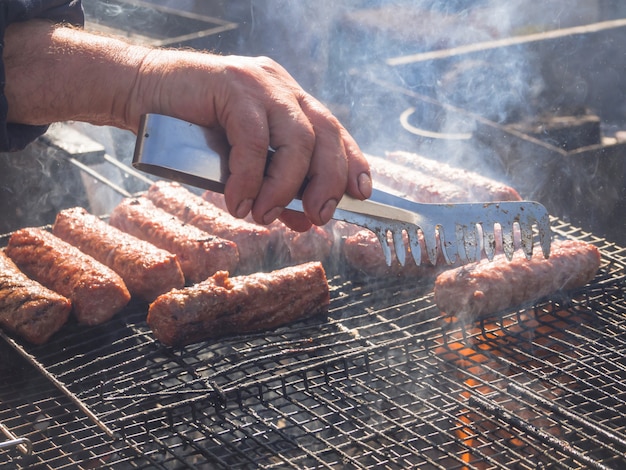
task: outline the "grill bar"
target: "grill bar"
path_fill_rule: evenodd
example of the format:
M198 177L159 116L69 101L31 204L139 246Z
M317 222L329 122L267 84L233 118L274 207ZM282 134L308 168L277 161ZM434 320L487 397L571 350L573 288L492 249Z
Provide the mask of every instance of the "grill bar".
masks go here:
M85 164L74 158L69 157L68 160L69 162L77 167L82 171L95 179L100 182L104 184L124 197L130 197L133 195L112 181L104 177L100 173L89 166Z
M41 365L33 356L25 352L24 351L23 356L33 367L62 393L72 401L74 405L101 429L107 435L112 438L115 436L115 433L99 419L97 415L93 413L89 407L84 403L73 393L67 388L65 384L43 367ZM21 348L13 338L9 338L4 332L0 330L0 336L8 343L21 350Z
M153 183L152 179L148 177L143 173L138 171L133 168L126 165L110 155L105 153L102 158L107 162L121 170L138 181L142 182L145 184L149 185Z
M537 403L544 408L560 415L580 426L588 429L592 432L600 435L600 437L626 449L626 440L618 436L613 432L596 423L592 423L588 421L583 417L548 400L527 389L522 388L515 384L510 384L508 391L516 394L520 396L531 400Z
M574 449L568 444L548 433L537 428L531 424L509 413L505 409L476 396L470 397L470 404L478 407L496 416L508 424L521 430L526 433L543 441L558 451L568 455L581 462L589 468L594 468L600 470L610 470L610 468L593 459L589 458L585 454Z
M9 439L6 441L0 442L0 450L11 449L16 449L25 455L30 456L32 453L32 442L27 438L21 437L17 437L8 429L0 422L0 431Z

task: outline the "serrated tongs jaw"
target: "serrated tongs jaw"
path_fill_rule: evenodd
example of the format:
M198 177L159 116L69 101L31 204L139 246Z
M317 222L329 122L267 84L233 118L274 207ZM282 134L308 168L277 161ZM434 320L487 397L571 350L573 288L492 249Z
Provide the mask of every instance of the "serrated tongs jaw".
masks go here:
M407 256L411 256L418 265L423 264L426 258L433 265L444 263L448 264L473 262L485 256L490 260L501 250L510 261L516 249L521 248L527 258L531 258L537 238L545 258L550 255L551 233L549 216L544 206L533 201L513 201L478 203L432 204L416 203L380 190L374 190L370 201L359 201L344 195L335 214L335 218L362 226L374 232L380 241L388 264L392 263L392 248L399 263L405 265Z
M551 234L548 212L541 204L529 201L455 204L428 204L416 203L384 191L375 190L370 200L361 201L345 195L339 203L334 215L335 219L358 225L374 232L380 240L388 266L392 261L392 248L399 263L405 265L408 252L418 266L426 259L433 265L440 263L470 262L481 258L483 254L491 259L500 247L510 260L519 244L528 258L532 255L535 237L533 226L537 225L537 234L544 256L549 257ZM142 116L133 162L134 167L155 175L213 191L222 192L228 176L228 145L222 133L171 117L154 114ZM302 211L302 202L295 198L287 209Z

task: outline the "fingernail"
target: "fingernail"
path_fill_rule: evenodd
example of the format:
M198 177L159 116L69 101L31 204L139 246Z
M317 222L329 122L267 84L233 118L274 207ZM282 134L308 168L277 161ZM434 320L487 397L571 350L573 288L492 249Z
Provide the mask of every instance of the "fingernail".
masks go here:
M265 224L269 224L279 217L282 212L283 212L284 208L282 207L274 207L274 208L268 211L263 217L263 223Z
M322 221L324 223L328 222L332 217L335 210L337 206L338 202L336 199L329 199L323 206L319 214Z
M372 193L372 181L370 175L366 173L361 173L358 177L357 182L359 191L364 198L369 198Z
M239 218L243 218L247 216L252 208L253 203L253 199L249 198L240 202L236 210L236 217Z

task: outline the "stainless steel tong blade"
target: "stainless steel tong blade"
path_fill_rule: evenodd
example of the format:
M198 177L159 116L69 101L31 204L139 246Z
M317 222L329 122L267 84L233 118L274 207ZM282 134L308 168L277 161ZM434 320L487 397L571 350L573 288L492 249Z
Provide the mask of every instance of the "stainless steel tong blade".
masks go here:
M551 233L548 213L542 205L531 201L451 204L431 204L417 203L376 188L370 200L362 201L344 194L332 218L365 227L374 232L380 241L388 266L392 263L392 246L399 264L405 265L408 251L416 264L422 264L424 251L429 262L434 265L442 260L449 264L458 262L465 263L480 259L483 253L491 260L500 246L510 260L519 244L528 258L532 255L535 237L533 227L536 223L539 243L545 257L549 256ZM186 184L222 193L228 176L228 159L229 147L222 133L163 115L149 114L142 117L132 166L140 170ZM286 208L303 212L301 200L295 198Z
M437 257L439 252L447 264L472 262L481 258L483 254L491 261L500 248L510 261L516 249L521 248L527 258L531 258L537 237L544 256L549 257L552 236L549 214L543 205L532 201L520 201L438 204L417 203L384 191L374 190L371 200L408 211L412 214L412 225L419 228L417 238L414 228L410 226L406 231L412 256L418 265L422 262L422 244L426 250L428 259L433 265L439 261ZM392 231L394 243L400 239L396 233ZM402 262L396 247L396 256ZM419 242L423 236L423 243Z

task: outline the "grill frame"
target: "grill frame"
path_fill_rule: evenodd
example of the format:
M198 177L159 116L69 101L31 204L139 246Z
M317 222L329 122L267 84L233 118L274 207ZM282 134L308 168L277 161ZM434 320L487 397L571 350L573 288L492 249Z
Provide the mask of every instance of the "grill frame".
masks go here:
M230 349L224 356L203 356L200 373L185 360L208 348L207 344L171 350L152 343L143 320L145 305L132 304L124 316L88 331L73 324L46 347L32 348L1 332L0 357L11 358L0 369L10 380L0 384L0 421L12 435L30 439L34 453L24 457L22 449L0 450L0 462L19 468L187 468L287 467L398 468L408 464L436 468L529 468L533 467L606 468L622 463L626 424L618 412L608 413L609 407L623 404L624 357L624 283L626 256L625 249L555 219L555 230L560 237L585 239L599 246L604 256L602 271L589 286L566 295L556 295L530 306L502 312L497 318L470 325L453 324L440 317L427 292L430 281L371 282L357 278L345 283L349 273L342 272L331 277L333 296L328 319L311 319L270 333L230 338L218 342L218 350ZM139 355L117 362L117 351L134 352L138 345L152 350L153 371L161 363L176 364L169 380L191 379L182 401L170 395L129 395L124 378L114 377L118 369L147 358ZM288 372L261 369L260 359L285 367ZM560 308L573 309L579 316L567 317L549 315ZM588 417L599 409L587 407L599 402L603 418L589 424ZM396 293L394 302L376 298L382 289ZM252 379L239 369L241 362L255 365ZM89 361L112 346L114 353L95 363ZM578 365L599 373L577 377ZM566 364L559 376L550 359ZM589 387L576 394L574 387L579 381ZM69 363L79 364L72 372L61 368ZM553 336L555 325L566 337ZM222 361L208 366L208 360L216 357ZM394 401L388 398L391 391L399 392ZM420 371L419 382L409 372ZM590 437L591 447L587 448L583 437Z
M504 468L542 465L575 468L607 468L622 463L626 433L619 411L626 403L626 388L617 386L626 374L625 355L618 353L624 342L626 257L624 249L554 218L552 227L557 237L583 239L597 245L604 255L601 271L591 284L568 295L558 294L535 304L502 312L497 318L463 326L441 315L432 302L432 280L367 280L342 272L330 275L331 305L327 319L317 317L266 333L241 336L174 349L162 346L152 338L145 321L146 304L134 303L107 324L87 329L71 323L46 346L28 346L2 332L2 337L37 374L37 387L60 392L51 404L39 394L14 397L0 419L16 435L33 441L34 455L25 458L17 451L3 453L16 462L34 461L44 469L100 464L115 468L246 468L254 465L263 468L358 468L423 466L427 468ZM604 417L590 423L586 403L595 401ZM617 397L614 417L606 417L609 396ZM63 413L46 410L47 406L76 416L64 423ZM605 370L605 374L582 376L590 370ZM570 390L579 380L588 388ZM73 443L64 442L72 435L82 436ZM550 314L561 309L569 310L569 315ZM557 405L552 410L541 399Z

